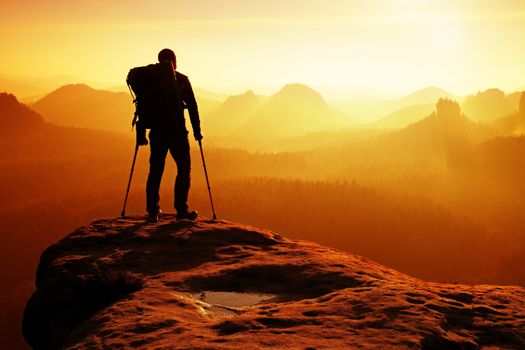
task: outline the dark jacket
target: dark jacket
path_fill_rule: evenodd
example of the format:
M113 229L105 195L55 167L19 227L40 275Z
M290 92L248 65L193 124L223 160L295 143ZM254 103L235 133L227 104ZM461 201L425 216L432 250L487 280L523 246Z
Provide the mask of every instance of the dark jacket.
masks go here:
M157 96L155 109L157 110L155 118L151 123L151 129L168 132L183 132L187 134L184 115L184 109L188 109L190 120L194 134L200 134L200 121L197 103L188 77L182 73L176 72L176 79L174 79L173 69L170 63L160 63L155 65L156 69L155 72L156 78L153 79L151 91Z
M184 108L188 109L190 120L194 134L200 134L200 120L197 103L194 94L192 87L189 80L187 76L181 73L176 72L176 76L179 95L182 100Z

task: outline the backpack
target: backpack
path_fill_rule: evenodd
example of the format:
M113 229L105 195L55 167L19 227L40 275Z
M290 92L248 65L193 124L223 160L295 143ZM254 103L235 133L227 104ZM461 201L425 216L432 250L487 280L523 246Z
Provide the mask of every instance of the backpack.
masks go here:
M160 125L160 120L166 113L166 103L167 97L166 86L166 81L173 72L171 64L161 63L156 63L145 66L132 68L129 72L126 81L130 90L134 96L134 103L136 108L132 124L132 128L136 125L146 129L150 129L155 126Z

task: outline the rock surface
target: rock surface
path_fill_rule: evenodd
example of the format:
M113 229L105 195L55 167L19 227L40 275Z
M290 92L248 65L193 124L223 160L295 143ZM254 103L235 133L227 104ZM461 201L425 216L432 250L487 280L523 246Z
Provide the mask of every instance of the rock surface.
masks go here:
M481 286L429 283L408 276L361 257L303 241L290 240L272 232L223 221L212 221L200 218L197 222L176 220L168 214L159 224L147 225L141 216L96 221L78 229L45 251L42 255L36 278L37 290L29 301L24 314L24 337L35 349L138 348L151 349L222 349L233 348L246 349L269 348L306 349L362 348L371 349L525 349L525 289L517 287Z

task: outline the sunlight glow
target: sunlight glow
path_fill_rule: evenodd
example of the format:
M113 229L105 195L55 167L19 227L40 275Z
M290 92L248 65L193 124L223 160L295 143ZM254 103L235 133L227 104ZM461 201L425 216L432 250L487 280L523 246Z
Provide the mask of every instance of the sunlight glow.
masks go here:
M74 6L62 1L55 2L54 7L34 2L35 14L26 14L20 4L11 0L2 5L0 43L4 50L0 59L1 73L10 76L41 76L70 75L111 86L121 85L129 68L153 62L160 47L172 47L179 55L180 70L191 76L196 85L228 93L238 93L252 88L261 93L271 93L290 82L301 82L339 97L357 88L401 94L430 85L440 86L461 95L494 86L509 90L525 85L525 74L521 68L525 57L525 49L516 44L525 35L525 3L511 0L501 2L498 6L471 1L374 0L366 3L358 1L311 1L307 6L301 1L287 0L278 6L270 6L260 1L246 3L235 0L229 0L219 6L213 1L201 0L191 4L182 1L162 2L155 8L144 8L134 3L78 2Z
M449 21L446 23L434 23L430 24L428 29L433 50L440 52L446 51L449 52L454 51L457 56L464 54L461 49L463 46L463 33L461 25L458 21Z

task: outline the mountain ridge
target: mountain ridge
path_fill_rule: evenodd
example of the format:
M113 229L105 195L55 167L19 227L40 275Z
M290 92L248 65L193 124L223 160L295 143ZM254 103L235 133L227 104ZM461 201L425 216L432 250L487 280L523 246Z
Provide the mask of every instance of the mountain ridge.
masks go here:
M374 126L385 128L402 128L407 126L424 118L432 112L434 108L434 104L423 104L419 105L412 105L401 109L383 117L380 119L371 123Z
M315 131L321 131L333 129L346 125L351 124L352 121L344 113L337 110L328 104L319 92L316 91L304 84L295 83L286 85L277 92L269 97L261 107L257 110L255 114L236 130L238 134L246 137L263 138L276 138L291 137L304 134Z
M44 120L41 115L26 105L18 101L17 97L10 93L0 93L0 117L2 121L2 128L0 128L0 132L10 132L16 129L39 128L44 124Z
M131 129L131 121L133 117L134 109L130 95L123 92L113 92L105 90L99 90L91 87L85 84L69 84L60 87L45 96L31 105L31 107L43 115L47 121L57 125L99 129L108 131L127 132Z
M418 90L395 101L399 103L405 103L408 105L420 104L429 103L436 103L439 98L449 98L453 99L457 98L457 96L441 88L433 86L429 86Z
M256 95L251 89L241 94L229 96L216 108L207 115L205 117L208 132L212 134L223 135L229 135L244 123L253 115L263 102L262 98Z

